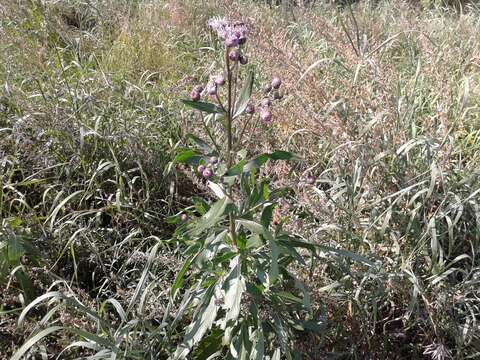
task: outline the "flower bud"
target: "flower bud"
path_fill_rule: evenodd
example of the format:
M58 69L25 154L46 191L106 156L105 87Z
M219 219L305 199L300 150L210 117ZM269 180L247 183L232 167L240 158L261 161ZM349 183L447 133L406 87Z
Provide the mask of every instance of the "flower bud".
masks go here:
M272 120L272 116L271 112L267 110L263 110L260 115L261 120L265 122L270 122Z
M314 184L316 180L315 179L313 176L308 176L306 180L306 183L310 185Z
M240 64L245 65L248 63L248 57L244 55L241 55L239 59Z
M239 54L237 50L235 50L231 51L228 55L228 56L231 61L237 61L239 57Z
M214 85L210 85L212 86L207 87L207 92L208 94L213 96L216 95L217 91L216 86Z
M182 213L180 217L180 218L182 222L186 222L189 218L187 214L183 213Z
M282 82L280 78L278 77L274 77L272 80L271 85L274 89L278 89L281 86Z
M248 114L254 114L255 112L255 106L252 104L248 104L245 109L245 112Z
M200 165L197 167L197 171L199 174L203 174L204 169L205 171L205 167L204 165Z
M225 78L223 74L221 74L216 77L214 83L220 86L221 86L225 84Z
M264 88L264 92L267 93L269 93L272 89L271 85L269 84L267 84Z
M194 89L194 91L193 89L190 95L192 100L193 101L199 101L201 97L199 92Z
M279 100L283 98L283 93L279 92L281 91L276 90L274 93L274 99Z
M269 98L263 98L261 102L261 106L264 107L269 107L271 104L271 102Z
M203 170L202 174L203 178L207 179L211 177L213 175L213 171L209 168L207 168Z
M194 86L193 90L199 93L201 93L204 89L205 88L201 85L198 85Z
M213 155L210 159L210 163L214 165L218 163L218 158L214 156Z

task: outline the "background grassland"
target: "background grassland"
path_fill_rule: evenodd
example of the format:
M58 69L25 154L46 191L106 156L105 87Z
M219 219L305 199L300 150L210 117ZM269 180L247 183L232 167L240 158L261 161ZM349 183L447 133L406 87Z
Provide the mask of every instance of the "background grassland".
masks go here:
M127 358L166 358L175 345L184 324L178 323L167 342L158 326L168 303L168 288L179 268L179 247L167 241L175 228L165 220L190 202L191 195L210 197L190 173L167 166L182 135L198 126L178 101L216 65L215 40L205 25L209 17L220 15L247 22L251 29L248 45L249 60L257 65L257 89L274 74L282 77L286 87L283 107L274 113L274 124L251 135L251 152L282 148L300 154L306 160L293 166L293 178L288 178L291 166L273 165L266 169L273 181L294 187L293 200L275 215L301 237L369 258L375 267L328 253L306 277L321 324L321 335L298 335L298 349L304 358L475 358L480 356L480 270L477 253L480 249L480 13L472 6L465 5L462 12L441 6L423 7L398 1L365 3L339 8L323 3L312 6L271 6L261 1L156 1L4 0L0 5L0 276L0 358L8 358L28 337L58 323L71 329L40 340L31 352L55 354L76 341L90 341L99 350L119 346ZM22 308L48 291L58 291L70 298L41 304L16 326ZM318 179L314 187L304 184L307 173ZM160 242L157 256L149 258L151 247ZM65 359L82 355L69 350ZM99 319L108 319L108 325L98 326ZM123 315L117 304L129 310Z

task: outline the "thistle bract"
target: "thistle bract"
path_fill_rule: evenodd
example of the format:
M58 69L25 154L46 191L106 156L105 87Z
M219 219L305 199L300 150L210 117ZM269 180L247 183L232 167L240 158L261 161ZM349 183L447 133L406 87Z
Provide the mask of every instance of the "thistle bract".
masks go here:
M238 51L235 50L231 51L228 55L229 59L232 61L237 61L239 57L239 55Z

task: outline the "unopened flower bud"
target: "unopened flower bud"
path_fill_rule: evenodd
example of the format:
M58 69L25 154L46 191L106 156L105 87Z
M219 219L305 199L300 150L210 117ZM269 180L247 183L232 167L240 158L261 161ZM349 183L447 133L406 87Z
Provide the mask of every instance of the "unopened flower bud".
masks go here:
M187 214L183 213L182 213L180 217L180 218L182 222L186 222L189 218Z
M213 157L210 158L210 163L214 165L218 163L218 158L213 156Z
M202 174L205 169L205 166L203 165L199 165L197 168L197 172L200 174Z
M211 177L213 175L213 171L209 168L207 168L203 170L202 174L203 178L207 179Z
M281 86L282 82L280 78L276 77L275 76L272 80L271 85L274 89L278 89Z
M271 112L267 110L263 110L260 115L261 120L265 122L270 122L272 120L272 116Z
M264 107L269 107L271 104L271 102L269 98L263 98L261 102L261 106Z
M315 183L315 178L312 176L308 176L306 180L307 184L311 185Z
M220 86L224 85L225 83L225 78L223 74L218 75L215 79L215 84L219 85Z
M201 85L197 85L195 86L194 86L193 90L198 91L196 92L201 93L204 89L205 88Z
M245 65L248 63L248 57L244 55L241 55L239 59L240 64Z
M230 52L228 56L231 61L237 61L239 57L239 55L238 51L234 50Z
M212 95L216 95L217 91L216 86L214 85L207 87L207 92L208 94L214 96Z
M267 84L264 88L264 92L267 93L269 93L272 89L271 85L269 84Z
M194 89L191 93L191 97L192 101L199 101L201 97L199 92Z
M245 109L245 112L248 114L254 114L255 112L255 106L252 104L248 104Z

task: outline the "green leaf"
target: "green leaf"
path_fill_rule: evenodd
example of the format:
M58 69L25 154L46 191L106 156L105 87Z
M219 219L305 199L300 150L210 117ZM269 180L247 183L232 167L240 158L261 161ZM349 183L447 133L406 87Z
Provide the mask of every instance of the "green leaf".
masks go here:
M269 159L274 160L297 160L301 159L298 156L286 151L276 151L269 154L265 153L258 156L254 159L246 163L243 160L229 169L225 175L230 176L240 175L242 173L247 173L258 169L268 161Z
M199 235L204 231L216 225L221 218L224 214L228 203L229 202L227 197L224 197L216 202L205 215L191 225L190 229L191 235L195 236Z
M212 103L201 102L197 102L189 100L181 100L184 104L194 109L199 110L203 112L205 112L209 114L223 114L224 112L220 107Z
M223 285L223 289L225 292L225 296L223 308L226 310L223 326L224 330L230 320L236 321L240 313L240 309L242 297L242 295L246 288L245 280L241 274L240 254L231 260L230 265L231 271L225 281Z
M176 277L174 283L171 288L171 297L174 298L177 290L183 285L184 277L196 255L197 254L194 254L189 257L184 263L180 271L178 272Z
M192 150L186 150L178 154L174 159L174 163L196 164L201 158L201 157L196 151Z
M237 101L235 105L235 111L233 117L234 119L242 114L247 106L249 102L251 95L253 87L254 76L254 72L250 71L246 80L241 90Z
M213 150L211 146L206 142L203 140L192 134L187 134L186 137L186 139L191 141L200 151L205 154L209 154L213 152Z
M218 310L216 303L215 297L213 296L216 284L213 284L205 293L194 320L187 328L187 332L181 344L179 344L173 357L173 359L186 359L192 348L201 341L205 334L212 326L216 318Z
M209 335L204 338L199 344L192 356L193 359L201 360L205 360L218 351L222 349L222 337L224 332L218 328L214 328Z
M275 205L276 204L270 204L264 208L261 217L261 222L263 226L263 227L268 228L271 222L273 216L273 212Z

